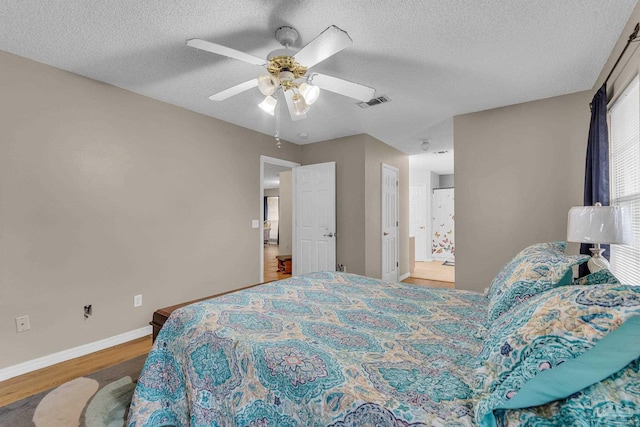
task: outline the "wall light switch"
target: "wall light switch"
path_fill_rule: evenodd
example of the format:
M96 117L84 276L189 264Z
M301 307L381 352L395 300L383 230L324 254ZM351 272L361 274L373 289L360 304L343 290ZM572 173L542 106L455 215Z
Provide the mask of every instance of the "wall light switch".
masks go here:
M142 306L142 295L140 294L134 296L134 307L138 307Z
M252 228L257 229L255 228L259 228L259 220L252 220Z

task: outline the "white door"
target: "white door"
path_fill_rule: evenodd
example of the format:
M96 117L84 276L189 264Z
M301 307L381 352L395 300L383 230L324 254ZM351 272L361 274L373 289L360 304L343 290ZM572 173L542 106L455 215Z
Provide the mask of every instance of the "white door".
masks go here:
M292 270L293 275L319 271L336 271L336 247L335 242L336 236L335 193L335 162L324 163L297 167L293 169L294 202L294 226Z
M427 250L428 242L430 248L430 242L428 238L427 221L427 187L426 184L410 185L410 235L415 237L415 261L425 261L429 259Z
M382 280L391 281L398 281L398 230L399 226L398 219L398 169L382 163L382 184L381 188L382 214Z

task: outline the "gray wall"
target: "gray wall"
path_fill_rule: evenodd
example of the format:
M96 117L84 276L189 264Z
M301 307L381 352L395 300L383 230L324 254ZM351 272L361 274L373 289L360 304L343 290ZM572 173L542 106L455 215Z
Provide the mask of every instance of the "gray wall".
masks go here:
M586 144L589 124L591 91L572 94L454 117L454 128L456 195L456 288L483 291L504 264L523 248L533 243L566 239L567 214L570 207L582 204Z
M362 134L310 144L303 146L303 165L331 161L336 161L336 195L337 229L338 235L336 249L337 262L345 265L348 272L376 277L381 277L381 207L380 203L381 191L381 162L400 168L400 212L399 271L401 275L409 272L408 248L408 196L409 164L408 156L368 135Z
M251 220L260 218L260 154L297 161L302 147L287 143L277 150L273 138L4 52L0 54L0 259L0 368L96 341L147 326L154 309L258 282L259 276L259 229L251 229ZM14 317L29 314L32 330L16 334ZM83 320L83 305L93 304L93 317ZM133 309L133 295L143 294L143 307Z
M454 118L456 197L456 287L479 290L488 283L502 266L521 248L535 241L566 240L566 218L569 207L582 205L583 180L590 112L588 104L595 93L602 85L624 47L636 23L640 21L640 2L634 10L592 89L587 91ZM618 97L629 83L640 71L640 49L629 49L607 83L607 91L610 102ZM577 253L577 244L570 244L568 252ZM489 191L492 187L502 191Z
M382 274L381 264L382 252L381 234L382 226L381 192L382 172L382 162L399 169L399 276L409 272L409 157L401 152L368 135L365 135L365 207L364 211L365 225L365 275L380 278ZM358 210L357 206L353 205L352 209Z
M445 175L439 175L439 187L437 188L450 188L454 187L454 174L447 174Z
M301 163L305 165L332 161L336 161L336 231L338 235L336 242L336 262L345 265L348 272L359 274L365 274L365 235L365 229L363 209L365 202L365 166L364 153L365 135L355 135L342 138L310 144L303 146L303 155Z
M0 51L0 259L0 369L147 326L154 309L258 282L261 237L250 221L260 217L260 155L306 164L336 160L337 166L338 261L357 274L375 270L381 258L365 251L365 193L381 193L375 173L366 169L381 160L401 168L401 181L408 179L397 151L364 134L305 146L283 143L282 149L275 148L274 138ZM29 314L32 330L16 334L14 317ZM408 272L408 239L401 241L400 272ZM93 317L83 320L83 305L93 304ZM133 309L133 295L143 294L143 307Z

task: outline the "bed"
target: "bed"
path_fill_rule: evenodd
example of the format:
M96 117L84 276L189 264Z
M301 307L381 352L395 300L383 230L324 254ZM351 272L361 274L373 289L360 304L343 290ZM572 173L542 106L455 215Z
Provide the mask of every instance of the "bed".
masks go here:
M183 307L173 312L159 333L138 382L129 413L128 426L398 426L553 425L575 425L607 415L610 425L640 425L640 382L637 363L640 346L640 291L633 287L618 284L611 274L572 283L567 270L587 258L565 255L561 241L526 248L504 267L485 294L461 290L431 288L401 283L391 283L352 274L320 272L273 282ZM557 384L575 376L575 372L595 371L568 386ZM604 350L617 355L601 367ZM600 412L593 412L594 405L602 403Z

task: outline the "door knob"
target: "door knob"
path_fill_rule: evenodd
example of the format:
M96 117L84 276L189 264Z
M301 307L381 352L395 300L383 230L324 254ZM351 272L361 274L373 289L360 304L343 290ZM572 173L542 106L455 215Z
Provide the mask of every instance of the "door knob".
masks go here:
M334 233L330 232L328 234L324 234L323 236L328 237L334 237Z
M425 229L425 226L421 226L418 228L422 229Z
M384 237L385 236L389 234L388 232L383 232Z

